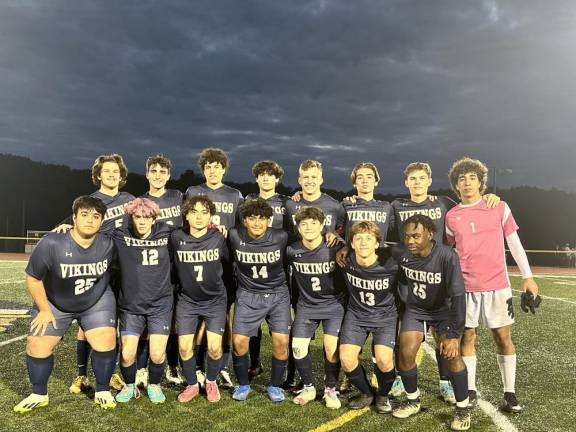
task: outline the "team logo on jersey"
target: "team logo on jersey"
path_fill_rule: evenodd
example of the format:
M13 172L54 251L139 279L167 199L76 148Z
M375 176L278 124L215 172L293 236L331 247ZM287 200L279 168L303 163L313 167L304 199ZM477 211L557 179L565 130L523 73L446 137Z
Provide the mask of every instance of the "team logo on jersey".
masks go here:
M182 239L179 243L180 246L186 245L186 241L182 241Z
M240 246L245 246L246 244L244 241L240 240Z
M409 262L408 258L404 257L402 258L402 262Z
M296 259L297 258L301 258L302 256L303 255L299 253L294 255Z
M68 257L72 257L72 252L65 252L65 256Z
M164 331L165 330L169 330L169 326L163 326Z

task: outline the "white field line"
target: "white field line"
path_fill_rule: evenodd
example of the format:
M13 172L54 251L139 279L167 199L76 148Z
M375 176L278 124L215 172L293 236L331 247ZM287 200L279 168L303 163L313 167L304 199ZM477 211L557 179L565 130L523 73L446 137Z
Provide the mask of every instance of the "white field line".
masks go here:
M26 334L1 342L0 343L0 347L4 346L9 344L26 338L27 336L27 334Z
M576 279L576 275L572 275L568 274L564 275L558 274L534 274L532 275L536 278L557 279ZM510 276L521 277L521 273L510 272L512 273L509 273Z
M511 423L507 417L500 413L498 409L493 405L487 401L480 398L480 393L478 393L478 406L484 411L487 416L491 418L496 427L501 431L506 432L518 432L518 429ZM422 344L422 345L427 354L431 357L431 358L436 364L436 357L434 348L427 342Z
M569 300L564 298L560 298L547 296L540 294L539 294L541 298L547 299L554 300L567 303L576 305L576 301ZM520 290L514 289L512 290L519 293L521 293L524 291Z
M17 282L24 283L25 283L25 280L23 279L15 279L13 280L9 280L0 282L0 285L8 284L19 283Z

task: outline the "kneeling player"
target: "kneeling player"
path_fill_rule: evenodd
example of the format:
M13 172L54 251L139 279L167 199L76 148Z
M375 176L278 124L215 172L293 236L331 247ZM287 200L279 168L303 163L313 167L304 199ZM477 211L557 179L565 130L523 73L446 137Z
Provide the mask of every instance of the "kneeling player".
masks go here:
M428 216L417 214L408 218L404 224L404 246L394 247L393 254L401 268L399 287L400 296L406 305L402 320L399 338L400 353L398 369L407 395L407 402L394 409L393 416L399 418L406 418L420 411L420 393L418 389L418 371L416 361L416 355L429 325L434 327L438 336L440 354L447 360L448 372L454 391L456 402L456 413L450 425L453 430L468 430L470 426L470 416L468 408L468 392L466 367L460 354L460 341L464 328L466 309L464 283L457 254L450 247L437 243L433 240L436 229L434 222Z
M274 402L281 402L285 399L283 391L280 387L285 373L288 354L288 342L291 323L290 300L283 263L288 234L283 230L267 227L274 210L261 198L243 203L240 210L244 227L233 228L229 231L228 236L237 268L238 288L233 321L234 368L239 384L232 397L236 400L245 401L250 391L248 368L249 339L257 334L259 326L266 318L271 331L273 348L272 353L271 382L267 389L270 399Z
M188 402L198 395L199 389L196 374L196 357L194 353L194 339L199 320L202 319L205 323L207 331L207 344L208 352L206 389L207 397L210 402L216 402L221 399L216 379L221 366L222 350L222 337L226 323L227 305L226 288L222 279L223 271L222 261L228 261L228 250L224 236L218 230L208 230L208 225L216 210L214 203L204 195L196 195L183 202L182 213L185 220L183 229L175 231L171 237L171 245L174 252L174 261L180 286L176 307L176 325L182 369L188 385L178 396L179 402Z
M292 334L292 347L297 368L304 385L303 390L292 400L298 404L303 405L315 399L316 393L312 379L312 359L308 351L311 339L322 322L323 331L325 386L324 397L327 408L338 409L341 405L336 389L340 367L338 355L338 338L345 310L345 295L336 265L335 258L338 246L328 247L325 243L322 234L325 216L318 207L301 207L296 213L295 218L298 230L302 239L287 248L287 257L292 269L295 282L299 290L299 294Z
M363 368L359 362L359 355L368 335L372 333L376 360L375 371L378 382L376 409L378 413L389 414L392 409L387 397L395 378L393 359L393 353L396 337L396 324L398 317L394 294L396 283L397 265L387 249L376 255L382 237L378 226L372 222L360 222L353 225L350 231L351 243L353 251L348 257L343 270L349 294L349 302L340 336L340 358L342 367L351 383L360 390L361 395L349 403L348 408L359 409L372 405L374 397Z
M116 316L115 298L109 284L109 267L114 257L114 246L111 239L98 233L106 213L106 206L97 198L83 196L76 199L73 204L73 228L66 234L49 233L39 242L32 255L26 269L27 276L26 285L34 301L32 313L33 317L27 340L26 361L33 393L13 408L17 412L23 413L48 404L47 384L54 364L53 351L74 319L78 321L92 347L92 363L96 379L95 402L105 409L117 406L109 390L109 382L115 366Z

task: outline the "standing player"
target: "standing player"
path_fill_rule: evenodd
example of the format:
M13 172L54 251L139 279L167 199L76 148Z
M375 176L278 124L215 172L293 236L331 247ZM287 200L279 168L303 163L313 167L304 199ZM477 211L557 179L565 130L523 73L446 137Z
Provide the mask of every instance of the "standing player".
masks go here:
M358 222L350 229L351 243L353 251L347 259L347 263L343 270L349 294L349 301L340 336L340 358L342 367L351 383L361 392L360 396L352 400L348 406L352 409L361 409L371 405L374 400L374 395L359 360L359 355L368 336L372 332L376 360L375 371L378 382L377 394L375 403L377 412L384 414L392 413L392 409L387 396L395 379L393 358L398 314L395 301L396 277L398 267L387 249L381 251L381 256L377 255L381 240L381 236L378 226L372 222Z
M229 241L237 268L238 290L233 321L234 369L239 385L234 392L233 399L240 401L246 400L250 389L248 370L248 350L250 337L256 335L257 331L264 319L268 321L272 337L271 381L267 391L272 402L282 402L284 398L283 390L280 386L285 372L288 354L288 343L291 324L290 299L284 268L284 258L288 235L285 231L267 227L274 211L262 198L244 202L240 209L244 227L232 228L229 233Z
M296 214L296 222L302 239L287 247L286 255L292 269L294 281L300 293L292 333L292 349L296 365L304 385L303 390L292 400L297 404L303 405L316 399L316 392L312 378L312 359L308 351L311 340L320 324L323 328L324 364L325 389L323 394L327 408L338 409L341 405L336 390L340 365L338 355L338 338L344 315L346 299L343 284L336 267L335 256L339 246L328 247L325 243L322 234L325 218L323 212L315 207L301 207Z
M197 195L187 199L183 204L182 211L185 221L184 228L172 233L170 241L174 254L174 262L179 281L178 299L176 305L176 329L179 336L179 348L183 371L188 385L178 396L179 402L188 402L199 394L199 387L196 376L196 356L194 356L194 337L200 319L206 322L208 351L206 389L208 401L217 402L220 398L216 377L220 369L222 353L222 336L225 328L227 307L226 289L222 280L223 272L222 261L228 261L228 250L224 236L218 230L208 230L208 225L216 210L214 204L205 196Z
M394 247L393 254L401 269L399 284L400 297L406 306L402 318L399 340L400 351L398 368L407 396L407 402L394 409L393 416L399 418L406 418L421 411L418 384L418 371L416 356L426 333L427 325L433 326L438 336L440 353L447 361L450 379L455 392L456 406L456 413L450 425L453 430L468 430L470 426L470 414L468 408L468 392L466 367L460 355L460 341L464 328L466 309L466 301L463 280L458 258L453 249L433 240L436 228L431 218L421 214L415 214L407 219L404 224L404 245Z
M32 255L26 269L27 276L26 285L34 301L31 324L27 341L26 360L30 381L32 385L32 394L15 406L14 411L23 413L48 404L47 384L54 364L53 351L71 324L73 319L77 319L93 349L92 363L96 379L95 403L105 409L114 408L116 404L109 390L109 382L115 367L116 319L115 297L110 287L110 266L114 257L114 245L110 238L98 233L106 212L106 206L98 199L82 195L73 202L73 227L68 233L50 233L39 242Z
M451 186L461 199L461 203L448 212L446 219L446 231L449 242L455 245L459 257L465 284L467 301L466 326L462 341L462 355L468 371L468 383L471 405L476 404L476 328L481 320L491 330L496 345L497 359L504 387L504 399L503 410L517 414L523 409L515 395L516 352L511 335L511 325L514 321L512 291L507 272L504 245L504 239L522 275L523 283L522 305L530 304L533 310L539 305L538 286L533 278L526 254L517 233L518 227L508 205L502 201L493 209L488 208L481 195L486 189L488 169L483 163L476 159L464 158L454 163L449 174Z

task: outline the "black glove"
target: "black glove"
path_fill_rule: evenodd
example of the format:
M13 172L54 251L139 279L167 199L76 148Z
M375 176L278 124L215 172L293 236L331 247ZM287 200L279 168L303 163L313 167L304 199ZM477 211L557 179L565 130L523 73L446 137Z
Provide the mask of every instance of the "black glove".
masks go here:
M533 314L535 314L536 310L540 305L543 299L538 295L535 298L532 293L528 292L523 292L521 295L521 307L522 311L526 313L530 311Z

